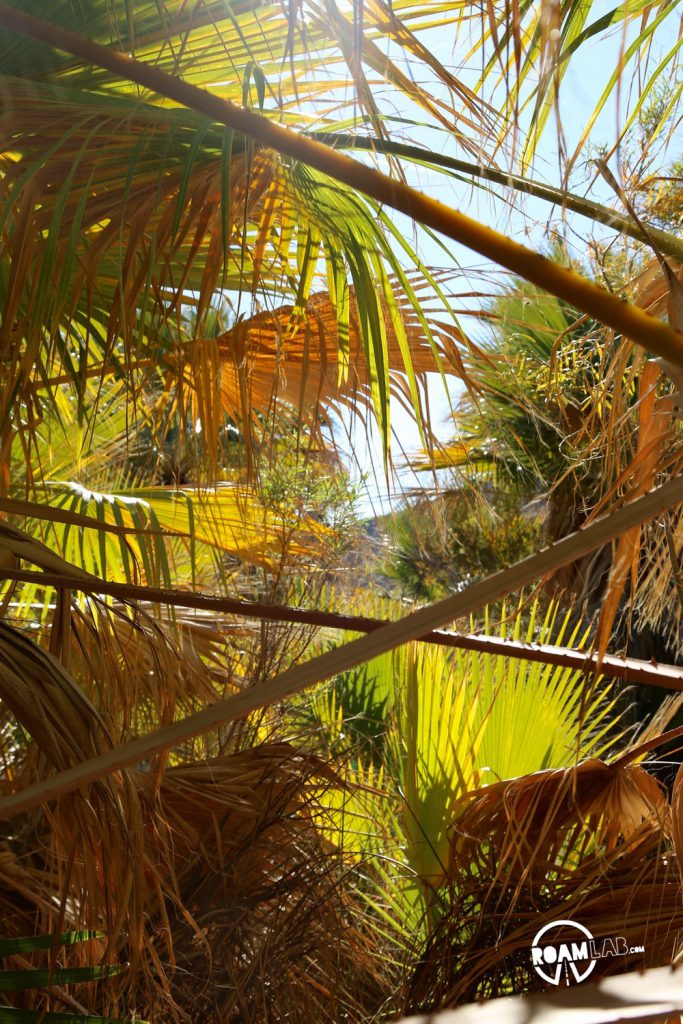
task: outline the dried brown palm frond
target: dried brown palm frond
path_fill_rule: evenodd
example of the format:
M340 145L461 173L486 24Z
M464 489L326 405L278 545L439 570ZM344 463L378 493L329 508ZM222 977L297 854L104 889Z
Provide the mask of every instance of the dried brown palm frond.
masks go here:
M354 898L342 892L342 865L322 844L313 817L307 809L306 781L336 785L323 763L298 753L287 744L273 744L212 760L169 769L154 797L154 820L162 835L159 875L172 870L178 905L168 910L176 963L172 992L177 1003L215 1021L273 1019L285 1008L294 1021L337 1020L348 1015L358 1018L372 1011L381 1000L387 973L361 923L362 915L352 913Z
M614 936L628 937L630 946L645 946L645 951L597 962L597 974L671 963L683 928L683 915L677 866L670 849L670 809L662 788L642 766L620 760L610 765L594 759L567 770L540 773L485 788L463 800L451 831L449 910L436 927L414 971L406 998L406 1009L423 1011L503 994L536 990L544 986L532 967L531 948L538 929L552 921L573 920L587 927L596 939Z
M71 606L69 670L76 682L106 720L110 732L117 742L124 742L215 702L259 684L265 679L300 660L315 643L316 628L307 623L241 622L179 609L165 615L150 607L147 611L134 602L110 603L93 597L84 604ZM220 728L215 736L189 741L182 746L183 761L238 748L252 741L255 730L248 721ZM160 774L167 758L152 759L155 773Z
M237 673L237 658L231 661L220 638L212 637L214 659L219 647L223 654L221 671L211 671L205 666L192 641L177 623L161 620L132 606L109 605L95 598L84 607L73 606L71 614L71 655L69 668L84 692L89 695L109 724L109 728L118 739L137 734L155 723L170 721L185 709L195 708L216 699L218 694L237 690L241 681Z
M142 844L140 805L129 772L121 773L92 789L87 800L75 793L32 820L45 857L40 875L53 879L51 889L36 888L35 895L43 932L60 931L63 921L80 928L85 920L108 934L108 959L120 948L124 933L132 940L131 961L134 971L140 964L144 915L143 891L145 854ZM111 739L105 721L55 657L35 645L28 637L0 622L0 683L2 704L12 712L12 720L5 719L5 729L14 729L14 755L2 787L6 790L61 769L111 747ZM68 899L69 891L82 893L78 901ZM48 921L46 907L52 904L55 913Z
M675 439L672 429L672 402L670 398L657 398L656 390L660 375L659 367L652 361L647 361L640 375L638 390L638 422L636 451L622 478L627 480L630 494L634 496L647 492L665 467L674 472L683 464L683 452L679 452L675 466L667 465ZM642 557L641 530L640 526L621 535L614 545L613 559L599 621L596 641L600 657L605 655L620 603L629 578L634 596L637 592L640 563Z
M362 339L356 295L351 290L348 322L342 330L335 305L326 291L311 295L302 315L292 306L283 306L272 312L263 312L234 326L215 340L220 368L220 388L224 409L240 420L248 422L255 413L270 412L276 402L286 403L308 420L323 405L369 403L371 396L370 372ZM455 327L448 331L445 324L429 338L415 312L403 303L400 311L415 373L424 381L424 373L441 371L464 376L464 367L454 340L460 336ZM405 400L405 373L401 345L387 312L387 362L392 390Z
M138 770L132 769L113 777L85 795L76 793L38 815L30 815L6 836L1 900L16 933L59 932L69 928L96 928L107 935L97 955L116 963L122 955L132 965L125 986L148 984L157 956L145 927L149 889L150 857L145 845L141 800L137 790ZM130 711L125 702L115 705L124 687L109 688L117 669L116 662L106 664L105 673L94 678L86 672L92 701L52 655L40 649L30 638L0 622L0 675L3 733L8 739L5 748L3 789L7 791L45 776L111 745L112 737L129 732ZM144 670L136 681L134 673L126 675L131 690L128 699L141 698L135 712L143 714L156 695ZM169 687L159 687L160 702L152 721L172 713L178 686L173 689L173 666L169 650L166 660ZM108 1012L115 1012L123 980L107 987ZM79 623L74 623L72 641L79 654L85 649ZM153 651L157 671L165 656L158 636ZM169 991L163 971L156 980L161 1001ZM105 634L101 621L95 646L100 648ZM94 991L85 1002L92 1009L98 996ZM147 683L147 693L139 693L139 683ZM89 663L87 669L103 668Z
M647 360L634 344L624 340L604 372L604 391L609 403L609 415L601 422L586 423L585 437L594 431L593 443L604 445L606 471L602 491L594 505L594 514L599 513L619 493L648 490L655 482L680 474L683 463L683 441L679 413L681 384L678 370L662 360ZM673 649L679 652L682 642L681 625L683 612L680 570L678 557L683 541L683 521L681 508L671 509L664 520L656 520L622 537L615 546L611 574L607 586L608 600L603 613L601 645L604 651L619 604L627 604L630 623L657 628ZM654 315L666 317L674 324L680 324L681 266L667 264L661 258L648 262L629 285L635 300Z
M348 898L342 894L342 869L320 837L311 805L311 786L339 784L324 763L285 744L269 744L208 758L167 767L165 761L133 767L84 793L76 792L41 813L28 815L4 831L0 860L0 901L4 920L15 935L94 926L107 935L97 952L109 961L128 960L127 972L107 986L78 997L92 1011L162 1013L170 1020L194 1020L200 1004L209 1019L256 1021L283 1005L293 1006L296 1020L338 1020L341 1013L371 1013L381 998L383 969L363 928L352 923ZM19 633L0 622L0 684L4 734L14 737L4 750L3 791L16 789L108 746L130 716L125 705L117 709L107 677L91 690L106 705L100 713L56 659ZM156 712L160 718L173 713L173 690L155 695L150 683L149 695L134 693L139 705L169 698ZM163 639L157 635L153 646L158 659ZM127 665L145 675L142 666Z

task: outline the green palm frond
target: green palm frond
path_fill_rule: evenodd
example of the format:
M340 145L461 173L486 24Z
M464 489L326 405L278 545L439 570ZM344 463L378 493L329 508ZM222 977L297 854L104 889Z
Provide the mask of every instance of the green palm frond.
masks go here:
M454 468L462 478L483 473L501 487L521 488L526 492L547 491L586 456L585 475L596 479L602 469L590 436L598 431L597 421L607 422L612 401L603 379L605 367L615 344L593 318L578 318L570 306L516 279L484 310L489 336L478 355L468 358L468 377L474 384L472 392L464 393L453 418L458 433L439 451L422 453L410 461L415 470ZM561 247L556 254L558 259L567 259Z
M96 492L72 481L48 484L45 496L46 516L41 514L42 505L33 502L28 509L28 533L77 570L108 580L171 587L178 578L210 582L225 575L223 557L273 570L283 557L312 559L316 550L324 546L329 531L325 524L291 510L289 514L265 507L249 487L224 483L210 490L191 488L141 488L115 494ZM35 586L23 588L23 600L30 602L36 598ZM49 514L52 509L62 512L58 519Z
M75 985L102 980L120 974L124 967L117 965L104 966L14 969L0 969L0 992L14 992L38 989L48 989L54 986ZM125 1024L119 1019L82 1013L73 1013L17 1008L0 1004L0 1024L39 1024L44 1021L48 1024ZM96 931L66 932L60 935L43 935L0 939L0 957L23 955L36 951L52 951L61 946L70 946L87 940L103 938L103 933Z
M416 297L387 239L379 208L350 191L192 112L163 102L99 70L49 52L42 43L14 39L3 82L2 163L0 170L0 226L5 254L0 273L0 308L13 333L0 342L0 359L7 367L3 417L18 399L41 388L57 374L65 375L82 400L83 382L93 373L114 370L136 389L145 375L142 368L175 361L183 306L196 306L198 331L218 290L233 299L238 315L257 298L271 305L275 296L294 298L295 311L303 311L314 283L327 279L338 315L342 367L349 358L342 345L348 319L348 284L355 288L364 313L360 325L374 408L386 441L389 436L386 330L396 333L417 419L421 410L411 358L391 276L430 334ZM299 72L323 52L328 66L352 64L351 72L378 130L382 117L351 54L352 24L341 10L328 4L324 13L312 3L305 29L294 14L288 21L278 5L262 5L256 18L250 10L187 12L181 4L170 4L162 15L148 4L117 19L100 4L90 10L89 36L237 102L249 102L251 82L257 84L259 106L276 117L296 98L298 106L328 89L325 75L306 77ZM365 13L366 61L384 75L391 89L403 90L443 121L447 110L380 54L372 36L396 36L409 53L429 53L397 16L388 24L381 4ZM460 93L473 119L485 115L481 103L433 58L430 71ZM82 13L66 2L50 12L56 24L82 29ZM439 5L425 18L436 25L447 16ZM231 57L222 75L220 69L227 52ZM410 19L415 13L408 6L401 16Z
M468 792L501 780L510 780L547 769L562 769L612 749L623 737L615 689L602 682L583 704L581 674L568 669L435 647L409 647L400 648L339 679L338 685L315 692L305 719L340 762L343 789L326 789L320 796L326 833L353 861L363 857L375 882L368 897L372 910L393 927L407 947L417 934L432 926L449 870L450 834ZM542 619L538 603L533 603L525 623L521 608L504 615L499 627L501 637L584 646L589 632L579 623L570 627L568 613L558 620L558 606L550 606ZM363 734L364 722L356 723L359 715L383 716L370 737Z

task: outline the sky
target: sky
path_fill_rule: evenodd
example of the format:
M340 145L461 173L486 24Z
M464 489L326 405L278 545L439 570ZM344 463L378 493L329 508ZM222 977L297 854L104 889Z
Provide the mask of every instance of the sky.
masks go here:
M417 167L409 170L409 182L445 204L461 210L527 245L542 249L547 243L546 225L550 216L557 220L558 211L543 201L525 198L523 217L499 199L494 199L480 191ZM345 454L353 482L366 478L358 505L361 516L382 515L400 503L402 492L420 484L417 477L406 467L398 472L388 487L383 468L382 445L376 429L368 432L363 423L351 424L346 417L337 434L338 443ZM624 41L622 30L613 30L610 36L590 46L582 60L573 60L562 82L560 94L561 122L569 153L573 151L585 127L587 117L617 65ZM456 401L460 389L455 381L446 396L441 378L435 373L428 384L433 429L441 441L452 435L448 404ZM392 449L396 466L404 462L401 452L414 453L421 447L418 429L413 419L393 400L391 414L394 437ZM550 119L530 176L556 185L560 184L556 123ZM590 134L590 144L611 146L623 121L624 93L611 96ZM582 184L592 181L589 197L618 208L618 202L601 178L595 183L593 168L585 160L577 166L572 190L585 194ZM448 241L453 268L462 270L464 282L468 272L487 269L481 257L462 246ZM568 242L580 258L585 251L586 240L594 225L575 214L568 219ZM443 250L423 232L418 232L420 255L427 265L448 266L448 259ZM417 144L463 158L456 148L452 136L427 130ZM448 39L431 32L430 46L445 66L455 66ZM655 38L654 54L666 52L672 41L665 31ZM416 230L409 220L396 213L395 224L410 238ZM594 4L591 21L612 9L613 3ZM481 339L483 329L469 320L462 324ZM669 151L672 159L681 153L681 136ZM459 77L474 76L474 70L456 66ZM504 278L498 271L495 278L502 284ZM603 238L614 234L601 230ZM610 165L617 172L615 159Z

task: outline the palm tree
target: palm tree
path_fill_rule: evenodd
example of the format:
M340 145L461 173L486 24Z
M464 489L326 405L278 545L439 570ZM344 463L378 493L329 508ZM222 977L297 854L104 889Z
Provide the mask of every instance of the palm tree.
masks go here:
M363 883L348 884L347 853L320 821L348 784L325 753L291 735L283 701L296 691L397 647L621 536L630 543L641 522L681 503L680 481L627 503L678 466L657 436L619 480L623 508L531 562L521 564L356 641L321 653L315 628L284 633L262 600L239 603L254 568L267 575L266 598L314 608L324 601L319 564L330 558L329 524L307 502L275 501L277 458L289 438L297 469L322 478L335 457L319 451L339 410L376 418L389 468L392 394L411 409L429 449L427 373L458 376L473 390L487 361L457 319L447 277L425 266L395 210L466 245L553 296L547 308L569 321L581 313L680 367L683 349L677 330L575 272L420 194L406 183L416 164L477 183L500 182L502 154L521 163L509 187L624 230L672 260L681 240L660 229L655 235L621 212L525 176L572 58L609 28L638 31L629 60L674 13L675 3L626 5L596 18L591 4L489 5L483 15L467 5L301 3L169 4L30 4L0 6L2 85L0 191L0 493L3 593L0 649L2 765L0 895L11 936L97 930L96 947L83 952L82 966L128 959L131 968L90 992L61 990L26 1007L39 1013L50 1004L119 1015L121 1008L178 1021L199 1009L205 1019L377 1019L395 986L396 972L378 953L383 906L370 907ZM603 878L619 868L612 839L653 868L672 864L668 830L649 812L672 812L643 767L629 773L621 763L604 771L571 764L557 781L519 779L513 792L476 792L462 814L483 853L521 841L501 812L507 799L587 780L592 819L577 826L578 842L596 852ZM491 973L453 980L451 914L431 943L405 1002L430 1008L487 991ZM563 820L545 820L534 866L554 877L569 865L545 909L596 896L565 837L582 808L565 800ZM449 30L463 43L472 29L471 57L484 68L473 87L429 49L430 33ZM644 919L656 902L678 910L669 866L665 886L652 877ZM611 795L621 783L638 804L644 844L633 841L634 820ZM643 98L676 62L678 44L643 81ZM458 157L443 159L420 144L426 136L458 146ZM466 899L467 882L448 869L449 883ZM598 115L619 80L615 74L588 123ZM584 351L585 364L600 386L601 367ZM656 748L665 725L660 717L647 738ZM518 903L524 913L539 893L532 888ZM634 893L642 878L634 867L625 889ZM652 954L662 962L672 951L660 942ZM381 791L376 776L352 784ZM342 147L371 153L352 161ZM487 866L469 857L481 882ZM496 884L507 869L493 863Z
M485 312L491 337L482 347L484 357L472 361L471 376L477 378L477 389L464 394L454 415L455 436L432 461L436 468L453 470L461 488L473 480L486 481L493 493L516 501L533 499L544 507L543 530L546 540L555 540L579 528L614 484L616 473L600 440L618 415L604 381L622 339L612 339L600 323L588 317L577 318L574 310L553 296L544 295L520 279L510 281ZM596 566L594 559L561 574L554 584L571 588L576 599L594 603L605 583L609 560ZM556 260L568 262L566 252L558 245L554 252ZM424 458L415 464L418 469L430 464Z

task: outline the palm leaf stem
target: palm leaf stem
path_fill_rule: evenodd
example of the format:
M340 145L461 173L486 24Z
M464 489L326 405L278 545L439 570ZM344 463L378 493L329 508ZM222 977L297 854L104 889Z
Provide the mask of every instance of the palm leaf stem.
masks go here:
M370 633L389 625L391 620L218 597L211 595L107 581L79 580L53 573L3 569L2 574L4 578L46 587L67 588L73 591L114 597L122 601L147 602L214 613L225 613L251 619L291 623L350 632ZM417 638L418 642L561 667L583 672L591 672L598 663L597 653L541 643L531 643L481 634L467 634L444 630L432 630ZM629 683L654 685L671 690L683 691L683 668L635 659L606 655L600 663L601 675Z
M310 132L308 136L327 145L341 149L353 149L403 158L428 166L439 167L486 180L545 201L576 213L603 224L636 240L648 244L653 240L661 252L683 262L683 241L670 233L656 228L648 228L646 234L635 222L609 207L565 190L557 188L529 178L451 157L419 147L378 138L360 137L347 133Z
M104 776L152 757L219 726L243 717L258 709L275 704L321 681L351 669L497 600L610 542L622 533L683 502L683 477L677 477L535 554L460 591L377 630L291 668L259 685L217 702L176 722L114 748L0 800L0 820L6 819L80 788Z
M676 365L683 366L683 335L644 310L609 292L574 272L513 241L506 236L390 177L333 149L142 62L50 23L0 4L0 26L69 53L206 116L235 130L286 156L298 160L466 246L479 254L554 295Z
M127 526L113 523L43 503L26 500L0 497L0 511L26 517L67 524L73 526L92 529L120 536L133 535L140 535L176 537L185 536L181 532L152 527Z

